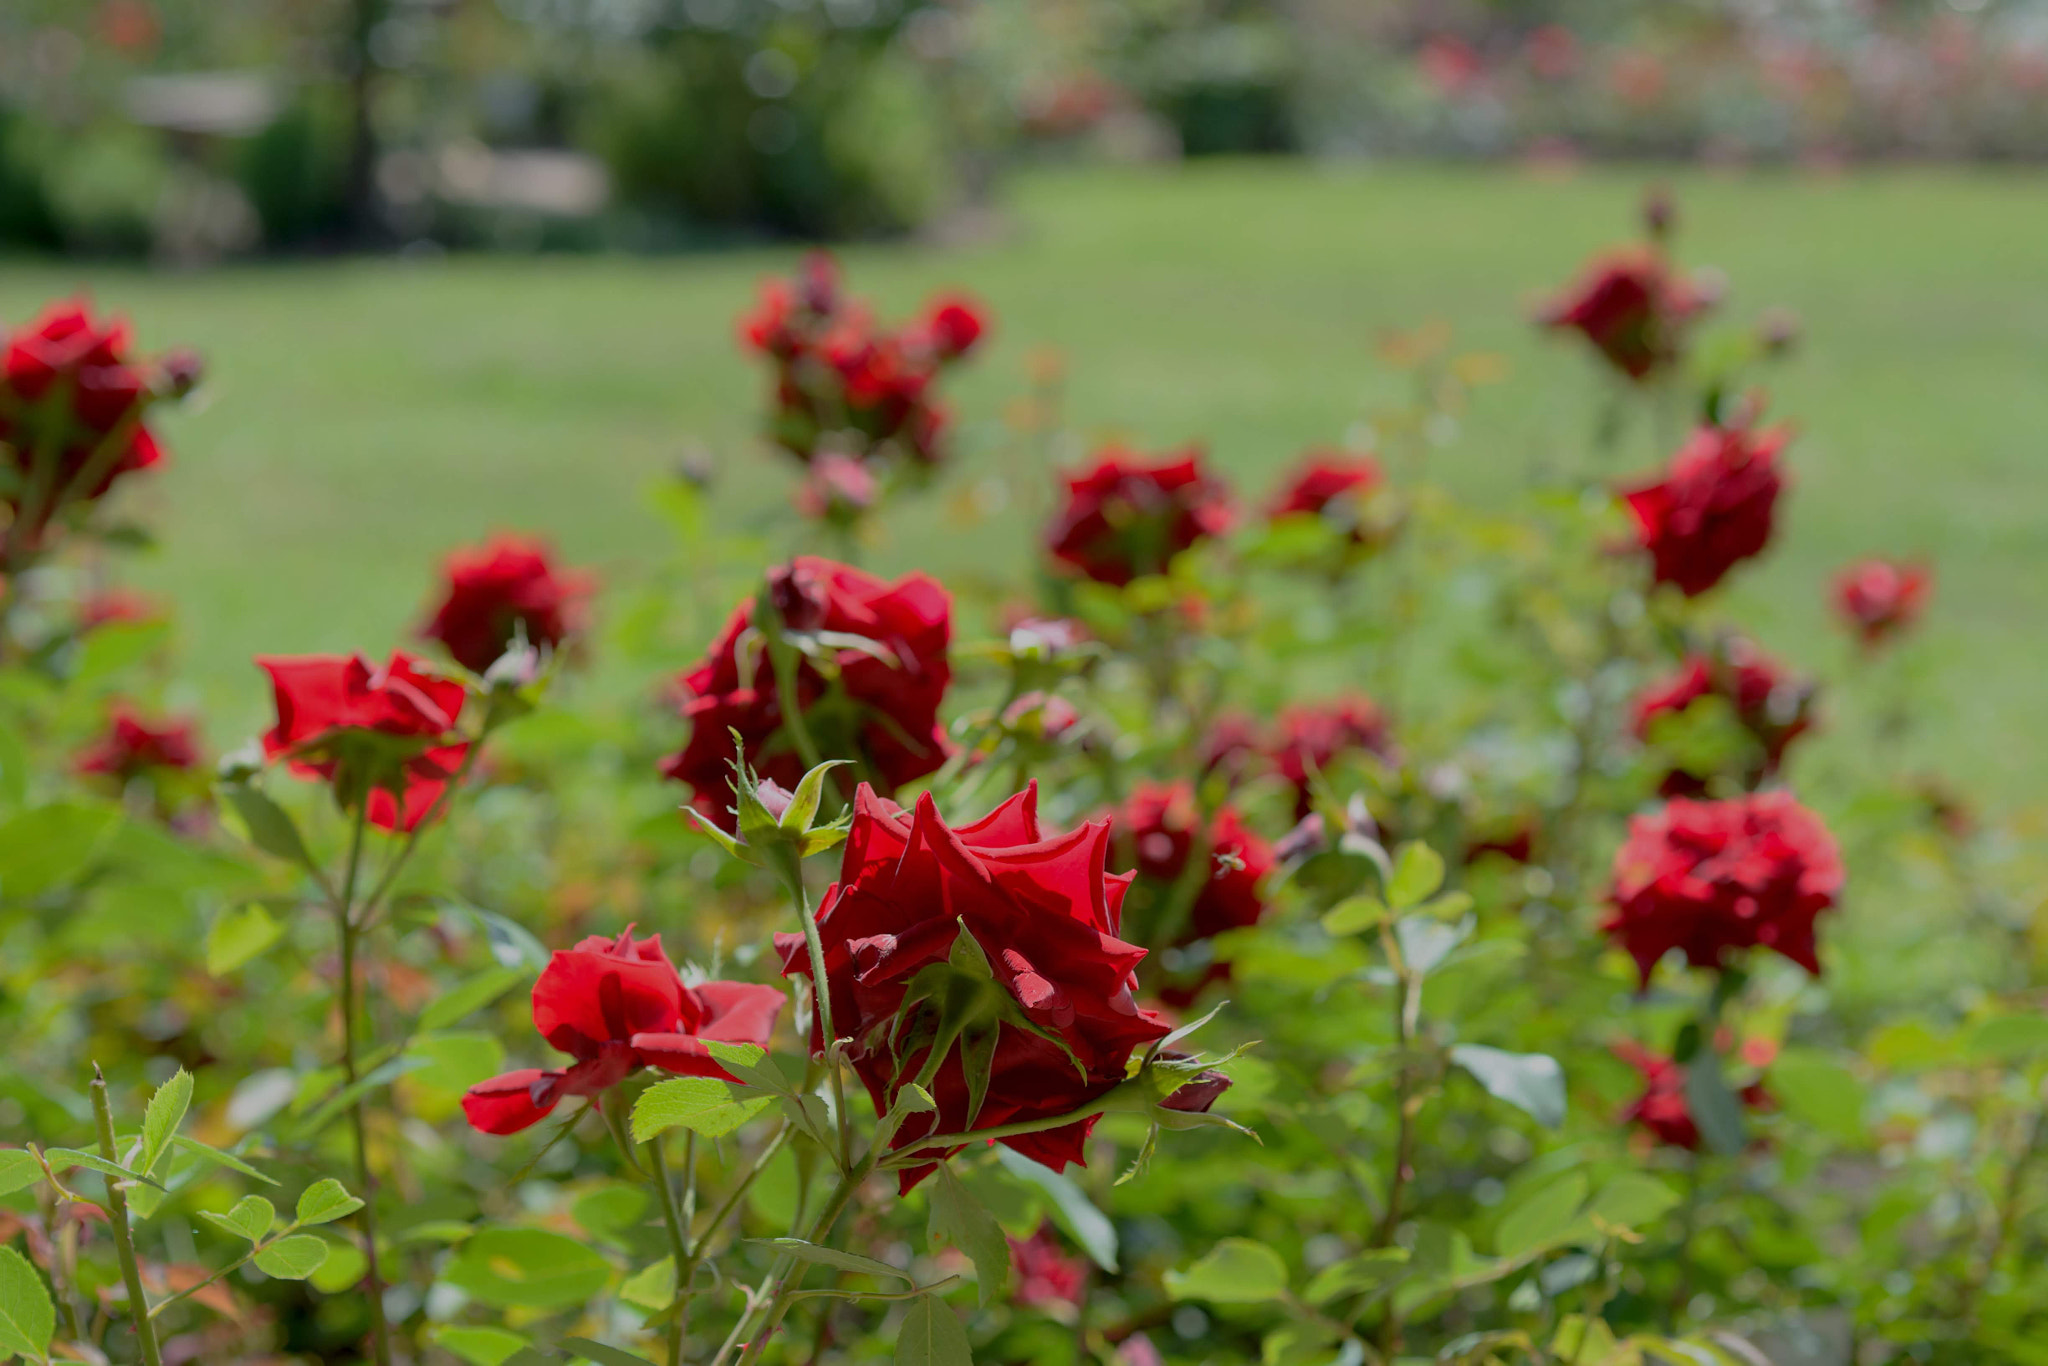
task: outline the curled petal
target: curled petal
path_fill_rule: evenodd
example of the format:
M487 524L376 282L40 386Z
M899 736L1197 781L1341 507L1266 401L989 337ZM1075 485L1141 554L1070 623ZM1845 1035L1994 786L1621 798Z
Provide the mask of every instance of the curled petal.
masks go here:
M481 1132L502 1135L517 1133L535 1124L552 1112L564 1091L565 1076L564 1072L522 1069L497 1076L471 1087L461 1101L465 1116L472 1127Z

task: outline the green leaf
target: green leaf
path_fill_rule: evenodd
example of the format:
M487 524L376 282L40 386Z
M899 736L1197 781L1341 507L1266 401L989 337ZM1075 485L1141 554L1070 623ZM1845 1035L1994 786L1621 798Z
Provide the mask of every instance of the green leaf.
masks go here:
M193 1077L181 1067L173 1077L157 1088L146 1107L142 1137L142 1151L138 1168L145 1173L153 1173L187 1111L193 1091Z
M815 818L822 799L824 781L832 769L844 765L850 761L834 759L826 761L808 770L800 780L779 823L780 829L793 832L807 830Z
M1700 1048L1685 1068L1685 1094L1689 1110L1708 1147L1720 1155L1732 1155L1742 1151L1747 1141L1740 1103L1728 1087L1721 1070L1719 1056L1710 1048Z
M1050 1211L1055 1221L1089 1256L1103 1271L1118 1273L1118 1236L1112 1222L1097 1208L1071 1179L1042 1165L1006 1146L997 1146L996 1159L1006 1171L1039 1187L1050 1198Z
M792 1095L794 1090L763 1047L753 1044L703 1040L706 1050L729 1074L743 1082L779 1095Z
M1504 1213L1496 1229L1495 1250L1502 1259L1512 1259L1567 1238L1571 1233L1588 1190L1589 1180L1584 1173L1575 1171L1548 1183Z
M1972 1030L1964 1045L1964 1052L1973 1059L2011 1061L2048 1050L2048 1016L2023 1014L1989 1018Z
M343 1218L362 1208L365 1201L350 1194L340 1182L332 1178L325 1178L306 1189L300 1196L296 1205L296 1220L302 1226L323 1224Z
M1404 911L1422 904L1442 886L1445 874L1443 857L1427 844L1418 841L1402 844L1395 854L1393 873L1387 888L1387 901L1395 911Z
M1681 1202L1681 1196L1660 1179L1642 1173L1623 1173L1605 1183L1590 1202L1586 1212L1605 1224L1639 1230L1646 1227Z
M570 1337L562 1340L562 1346L572 1349L583 1357L601 1366L652 1366L646 1359L620 1349L602 1344L588 1338Z
M0 1149L0 1196L9 1195L29 1187L43 1179L42 1167L30 1153L21 1149Z
M208 973L215 977L224 976L242 967L271 948L283 934L283 926L276 921L262 904L253 902L222 912L214 921L208 932L205 944L205 960Z
M1408 971L1425 977L1444 961L1471 933L1473 923L1469 920L1448 924L1427 915L1413 914L1399 919L1395 924L1396 939Z
M979 1304L984 1307L1008 1293L1012 1267L1008 1241L994 1216L963 1185L948 1164L940 1164L930 1191L930 1214L927 1233L928 1243L944 1239L968 1255L976 1269Z
M737 1099L729 1084L719 1079L703 1077L674 1077L649 1087L635 1100L631 1116L631 1137L640 1144L667 1130L680 1127L708 1138L725 1136L775 1102L771 1095Z
M1863 1084L1842 1062L1810 1050L1785 1050L1770 1067L1771 1093L1789 1116L1844 1142L1855 1143L1865 1138L1864 1113L1867 1098Z
M431 1331L431 1340L435 1346L461 1359L472 1366L501 1366L516 1353L529 1346L529 1340L517 1333L497 1327L441 1325Z
M1310 1303L1319 1305L1347 1295L1377 1291L1397 1282L1408 1273L1409 1252L1405 1248L1393 1247L1370 1251L1323 1268L1310 1282L1304 1296Z
M768 1239L749 1239L745 1241L771 1248L801 1261L830 1266L853 1273L900 1280L910 1285L912 1278L902 1270L871 1258L789 1237Z
M55 1172L81 1167L121 1180L138 1181L161 1188L159 1183L145 1175L108 1161L94 1154L63 1148L44 1149L44 1158Z
M675 1262L671 1255L651 1264L627 1279L618 1290L618 1299L637 1308L651 1312L665 1309L673 1303L677 1287Z
M17 1354L36 1360L46 1360L55 1327L54 1303L41 1277L30 1262L12 1247L0 1246L0 1353Z
M233 1154L222 1151L183 1134L173 1136L173 1144L182 1151L196 1155L217 1165L226 1167L250 1178L275 1186L278 1182Z
M1361 895L1346 899L1324 914L1320 923L1327 934L1339 937L1372 929L1388 919L1391 913L1385 905L1374 897Z
M264 792L246 783L231 782L222 784L220 789L239 818L250 843L262 851L316 873L317 868L292 817Z
M56 803L26 810L0 824L0 899L17 903L36 900L52 890L78 882L92 872L99 850L121 822L119 809L70 803Z
M1473 1076L1487 1092L1527 1113L1549 1129L1561 1126L1566 1114L1566 1091L1562 1069L1555 1059L1545 1054L1519 1054L1479 1045L1456 1045L1451 1051L1452 1060Z
M494 1227L479 1231L464 1244L442 1274L442 1279L486 1305L502 1309L521 1307L548 1311L583 1304L598 1295L611 1279L612 1267L600 1254L574 1238L541 1229Z
M421 1013L416 1025L417 1033L428 1033L441 1029L490 1004L513 987L526 980L530 973L522 966L497 966L470 977L430 1004Z
M252 1243L260 1241L269 1231L275 1221L275 1210L271 1202L261 1196L249 1195L241 1199L225 1214L203 1211L200 1216L234 1235Z
M354 1243L329 1240L329 1258L309 1279L309 1284L324 1294L340 1294L357 1286L368 1272L367 1258Z
M1279 1254L1265 1244L1243 1238L1227 1238L1218 1242L1213 1248L1186 1271L1167 1271L1164 1276L1165 1289L1173 1299L1199 1299L1218 1304L1242 1304L1266 1302L1284 1297L1288 1287L1287 1266Z
M431 1059L402 1054L377 1067L353 1083L343 1087L320 1103L316 1109L295 1126L292 1137L295 1142L307 1141L362 1097L389 1084L398 1077L429 1065Z
M972 1350L964 1328L952 1310L936 1297L927 1295L911 1301L899 1328L895 1356L895 1366L972 1366Z
M280 1280L305 1280L319 1270L329 1257L329 1245L323 1238L308 1234L296 1234L281 1238L258 1251L253 1259L256 1267L267 1275Z

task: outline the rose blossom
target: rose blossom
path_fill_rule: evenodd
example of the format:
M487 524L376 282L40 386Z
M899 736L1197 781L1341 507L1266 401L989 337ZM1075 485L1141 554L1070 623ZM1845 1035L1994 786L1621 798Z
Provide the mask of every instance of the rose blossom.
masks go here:
M1698 427L1675 455L1663 478L1621 491L1635 523L1640 547L1651 556L1655 581L1674 584L1689 598L1715 586L1735 563L1761 553L1771 538L1775 504L1784 484L1777 457L1791 436L1784 427L1755 432L1743 427Z
M1635 959L1645 986L1658 960L1676 949L1695 967L1722 968L1732 950L1770 947L1817 976L1821 970L1815 946L1815 917L1834 906L1844 878L1836 844L1818 817L1780 790L1719 801L1672 800L1660 809L1631 819L1627 840L1615 857L1609 900L1613 910L1601 928Z
M1665 1145L1697 1153L1703 1140L1691 1112L1685 1088L1687 1068L1673 1059L1633 1043L1625 1042L1614 1045L1615 1055L1635 1068L1643 1078L1644 1092L1618 1114L1619 1122L1637 1124ZM1736 1096L1747 1110L1771 1109L1772 1099L1760 1080L1741 1089Z
M126 701L114 704L106 731L78 755L76 766L80 773L110 777L125 783L153 769L190 770L200 763L193 723L185 718L154 723L146 720Z
M1645 688L1635 700L1633 730L1638 739L1649 740L1660 717L1681 715L1695 702L1711 695L1723 699L1757 746L1757 756L1740 777L1751 787L1777 772L1790 743L1812 727L1813 685L1790 676L1773 660L1748 641L1736 639L1725 642L1717 651L1689 656L1675 672ZM1707 775L1676 768L1662 781L1665 796L1696 796L1705 792Z
M446 559L444 595L432 618L419 630L422 638L440 641L454 659L475 674L486 672L520 633L534 648L555 649L583 626L584 601L592 586L587 575L561 571L545 542L506 534L479 546L455 551Z
M1362 501L1383 483L1384 476L1379 463L1368 456L1352 456L1341 451L1310 451L1269 503L1266 515L1271 518L1305 514L1318 516L1333 523L1354 545L1369 540L1362 516Z
M937 1114L912 1114L892 1143L898 1149L923 1137L1053 1118L1087 1106L1122 1084L1132 1053L1171 1032L1165 1018L1136 1005L1134 972L1146 951L1117 938L1129 875L1107 874L1108 821L1090 823L1066 834L1048 835L1037 822L1035 783L973 823L951 828L928 793L908 813L860 786L839 880L825 894L818 916L835 1030L852 1041L848 1055L880 1115L890 1109L900 1084L920 1078L937 1102ZM920 972L959 961L955 941L971 935L970 957L984 958L994 978L970 1023L993 1033L980 1112L974 1114L963 1043L931 1062L933 1000L923 1000L898 1017ZM1056 1171L1081 1161L1094 1116L999 1141ZM803 935L776 935L787 975L812 975ZM930 1165L903 1170L905 1191L929 1173ZM813 1020L812 1052L825 1047L817 1020Z
M1080 1305L1085 1289L1088 1273L1086 1261L1065 1252L1048 1221L1028 1239L1007 1238L1017 1281L1012 1298L1017 1304L1030 1308L1069 1308Z
M467 695L462 683L433 675L415 657L395 650L386 664L377 668L362 656L259 657L256 662L272 678L277 720L262 742L268 759L285 758L292 773L336 782L338 800L356 800L346 789L369 783L367 820L385 830L411 831L431 812L467 755L468 745L455 730Z
M1047 532L1047 544L1054 558L1099 582L1121 587L1141 575L1163 573L1173 557L1200 541L1225 534L1236 518L1227 488L1202 468L1200 448L1193 447L1151 461L1124 447L1114 445L1099 451L1090 467L1066 477L1066 501Z
M1566 292L1539 312L1537 320L1546 327L1577 331L1612 367L1631 380L1642 381L1673 363L1681 352L1686 326L1713 303L1711 292L1677 274L1656 252L1641 248L1616 251L1596 259Z
M704 1041L767 1045L786 997L778 987L725 981L685 986L662 948L659 934L636 940L630 926L615 940L592 935L566 951L555 951L532 991L534 1026L552 1047L577 1059L568 1069L520 1069L471 1086L461 1102L468 1121L478 1131L502 1135L521 1131L548 1115L564 1096L596 1096L642 1068L651 1066L674 1074L732 1079L710 1055Z
M860 758L891 789L937 770L951 749L937 714L950 680L951 598L935 580L915 573L890 584L854 568L817 557L801 556L770 574L770 591L784 630L821 639L824 632L868 643L831 646L838 676L829 682L807 657L800 662L795 693L817 742L827 756ZM663 763L664 775L692 785L694 806L723 826L731 826L726 794L733 754L729 728L741 732L748 763L760 774L794 791L807 767L786 730L770 651L763 647L755 622L756 602L750 598L739 604L705 657L681 676L682 714L693 725L687 745ZM834 697L849 706L828 706Z
M1362 750L1390 760L1394 754L1385 717L1375 702L1360 693L1321 703L1298 705L1283 710L1279 719L1279 739L1272 757L1280 773L1296 789L1295 818L1306 816L1312 805L1310 773L1324 771L1343 753Z
M1267 909L1260 885L1276 863L1273 847L1245 825L1236 808L1226 805L1217 810L1202 838L1201 856L1209 866L1188 907L1186 923L1172 929L1174 946L1188 945L1258 923ZM1201 819L1193 788L1188 782L1158 783L1139 781L1115 821L1120 843L1130 850L1132 862L1153 893L1155 934L1169 928L1156 924L1156 913L1170 905L1196 845L1195 834ZM1176 982L1160 990L1160 999L1171 1007L1189 1004L1209 982L1230 978L1228 965L1214 962L1192 982Z
M1931 575L1924 566L1868 558L1848 567L1834 581L1834 605L1838 614L1857 634L1865 647L1874 647L1908 628L1920 615L1931 587Z

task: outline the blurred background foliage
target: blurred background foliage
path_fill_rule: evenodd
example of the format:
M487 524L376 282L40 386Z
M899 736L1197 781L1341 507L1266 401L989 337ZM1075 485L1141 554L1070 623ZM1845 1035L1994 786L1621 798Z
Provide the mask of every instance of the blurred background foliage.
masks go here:
M1157 160L1224 154L1521 159L1645 158L1821 164L1877 159L2036 160L2048 155L2048 0L629 0L17 0L0 10L0 248L206 260L251 252L429 245L509 249L676 248L773 237L834 238L973 231L1003 167L1043 159Z

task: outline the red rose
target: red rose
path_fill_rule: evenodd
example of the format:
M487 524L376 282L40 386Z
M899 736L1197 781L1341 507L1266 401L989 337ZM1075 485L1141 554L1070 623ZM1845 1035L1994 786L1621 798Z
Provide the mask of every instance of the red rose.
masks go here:
M930 304L920 330L927 345L941 356L949 359L963 356L977 345L986 330L987 325L984 311L978 302L964 295L947 293Z
M80 773L111 777L125 783L153 769L190 770L201 762L192 721L180 719L158 723L147 722L126 702L117 702L111 711L107 731L77 756L76 767Z
M52 304L36 320L8 335L0 364L0 440L20 482L3 496L18 517L25 515L37 479L37 453L48 450L55 462L41 477L43 490L31 532L40 530L65 495L92 500L106 493L120 474L156 465L162 454L152 434L140 422L141 412L152 397L152 373L129 358L129 328L123 319L95 321L81 301Z
M418 659L397 650L380 669L361 656L258 657L257 664L271 676L278 720L262 739L267 758L286 758L292 773L335 781L339 800L353 802L352 790L367 785L368 821L385 830L411 831L432 811L468 752L456 728L467 694L461 683L426 672Z
M1601 928L1634 958L1646 986L1657 962L1670 950L1681 950L1693 967L1719 968L1732 950L1770 947L1817 976L1821 970L1815 946L1815 917L1834 905L1844 877L1836 844L1819 819L1782 790L1717 801L1672 800L1658 810L1632 819L1627 840L1616 856L1609 899L1613 911Z
M1618 1117L1621 1122L1638 1124L1663 1144L1696 1153L1701 1147L1701 1135L1691 1114L1685 1088L1686 1067L1668 1057L1632 1043L1615 1044L1614 1053L1641 1073L1645 1088L1642 1095L1625 1107ZM1736 1094L1747 1110L1765 1110L1772 1107L1772 1099L1760 1081L1751 1083Z
M1743 427L1704 427L1697 428L1674 457L1662 480L1622 490L1636 524L1639 544L1652 558L1655 581L1672 583L1690 598L1716 585L1735 563L1759 554L1771 538L1774 506L1784 484L1777 459L1790 434L1782 427L1754 433Z
M1085 1260L1065 1253L1050 1223L1044 1223L1030 1239L1009 1238L1008 1242L1016 1274L1015 1303L1025 1307L1079 1306L1085 1292L1088 1270Z
M1311 451L1269 503L1269 518L1310 513L1336 522L1352 542L1367 539L1361 517L1361 500L1380 486L1384 477L1380 465L1369 456L1350 456L1341 452Z
M795 505L803 515L821 521L850 524L875 503L880 491L879 482L870 468L848 455L834 451L817 455L811 464L807 476L794 495Z
M1110 446L1097 454L1094 465L1067 478L1067 501L1046 535L1053 557L1102 583L1121 586L1142 575L1164 572L1172 557L1202 540L1226 534L1236 517L1227 488L1202 468L1200 449L1193 447L1152 462L1123 447Z
M1856 631L1865 647L1873 647L1910 626L1922 611L1931 586L1931 575L1924 566L1871 559L1856 563L1837 576L1834 586L1834 605L1839 615Z
M1233 786L1249 764L1263 750L1263 740L1256 721L1243 711L1229 711L1217 715L1210 721L1197 752L1197 765L1202 776L1221 770Z
M937 714L950 681L950 597L935 580L913 573L892 584L833 561L803 555L769 576L775 607L787 632L810 638L837 670L830 682L806 656L799 669L797 693L813 735L827 757L858 757L892 789L938 769L951 748ZM749 765L786 788L795 789L806 767L785 729L773 665L754 628L755 601L740 603L706 656L681 677L682 715L693 724L686 747L663 763L664 775L691 784L696 807L723 825L731 820L725 799L733 755L728 727L741 732Z
M142 623L163 620L166 614L163 608L153 600L139 593L116 587L93 593L78 604L78 632L83 634L103 625L123 623Z
M532 992L534 1024L550 1046L577 1059L567 1070L521 1069L472 1086L461 1102L470 1124L479 1131L502 1135L521 1131L549 1115L563 1096L596 1096L642 1068L653 1067L676 1074L732 1079L704 1048L704 1041L767 1045L786 997L774 986L721 981L686 987L662 949L659 934L636 941L630 927L614 941L596 935L580 941L573 950L555 952Z
M1273 757L1281 775L1296 789L1296 819L1308 815L1312 804L1310 773L1324 771L1342 754L1361 750L1390 760L1394 753L1385 717L1372 699L1356 694L1329 702L1286 708L1279 716L1280 739Z
M899 1084L919 1078L938 1102L936 1115L912 1116L893 1142L898 1149L922 1136L987 1128L1065 1115L1100 1098L1123 1082L1131 1054L1171 1032L1165 1019L1136 1005L1133 973L1146 951L1117 938L1129 875L1107 874L1108 822L1093 822L1064 835L1047 836L1038 825L1035 784L971 825L949 828L926 793L911 814L860 786L839 880L826 892L818 916L836 1030L853 1041L849 1057L880 1115L889 1109ZM981 996L961 1045L932 1062L933 1001L919 995L900 1021L911 986L925 968L944 969L963 931L993 972L992 992ZM999 1140L1056 1171L1081 1160L1093 1119ZM786 975L811 975L802 934L776 935ZM962 1055L976 1039L984 1050L974 1072L987 1078L977 1113ZM903 1171L905 1191L929 1173L930 1165ZM814 1020L812 1051L825 1045Z
M1633 732L1646 741L1660 717L1683 714L1697 700L1710 696L1722 698L1756 744L1757 752L1740 777L1751 788L1778 771L1789 744L1812 727L1813 685L1787 675L1776 662L1751 643L1738 639L1726 642L1716 653L1689 656L1675 673L1645 689L1635 701ZM1666 776L1662 789L1665 795L1695 796L1705 792L1707 775L1679 768Z
M1149 923L1155 933L1171 933L1174 946L1191 944L1258 923L1267 908L1260 886L1277 859L1271 845L1247 827L1236 809L1226 805L1217 810L1201 843L1207 871L1187 908L1186 922L1176 927L1160 926L1157 916L1171 907L1194 846L1199 813L1192 785L1184 781L1164 784L1140 781L1116 819L1120 844L1127 850L1138 874L1149 884ZM1159 990L1160 999L1169 1006L1184 1007L1210 982L1230 978L1227 964L1212 964L1192 981L1177 981Z
M1539 312L1538 321L1548 327L1573 330L1581 334L1615 369L1635 381L1642 381L1678 359L1688 323L1713 303L1711 293L1677 275L1653 250L1628 248L1596 259L1566 293Z
M588 576L559 570L546 543L510 535L497 537L481 546L458 550L448 557L444 570L446 585L444 598L419 635L441 642L455 660L474 673L484 673L520 633L535 648L554 649L583 627L584 600L592 587Z

